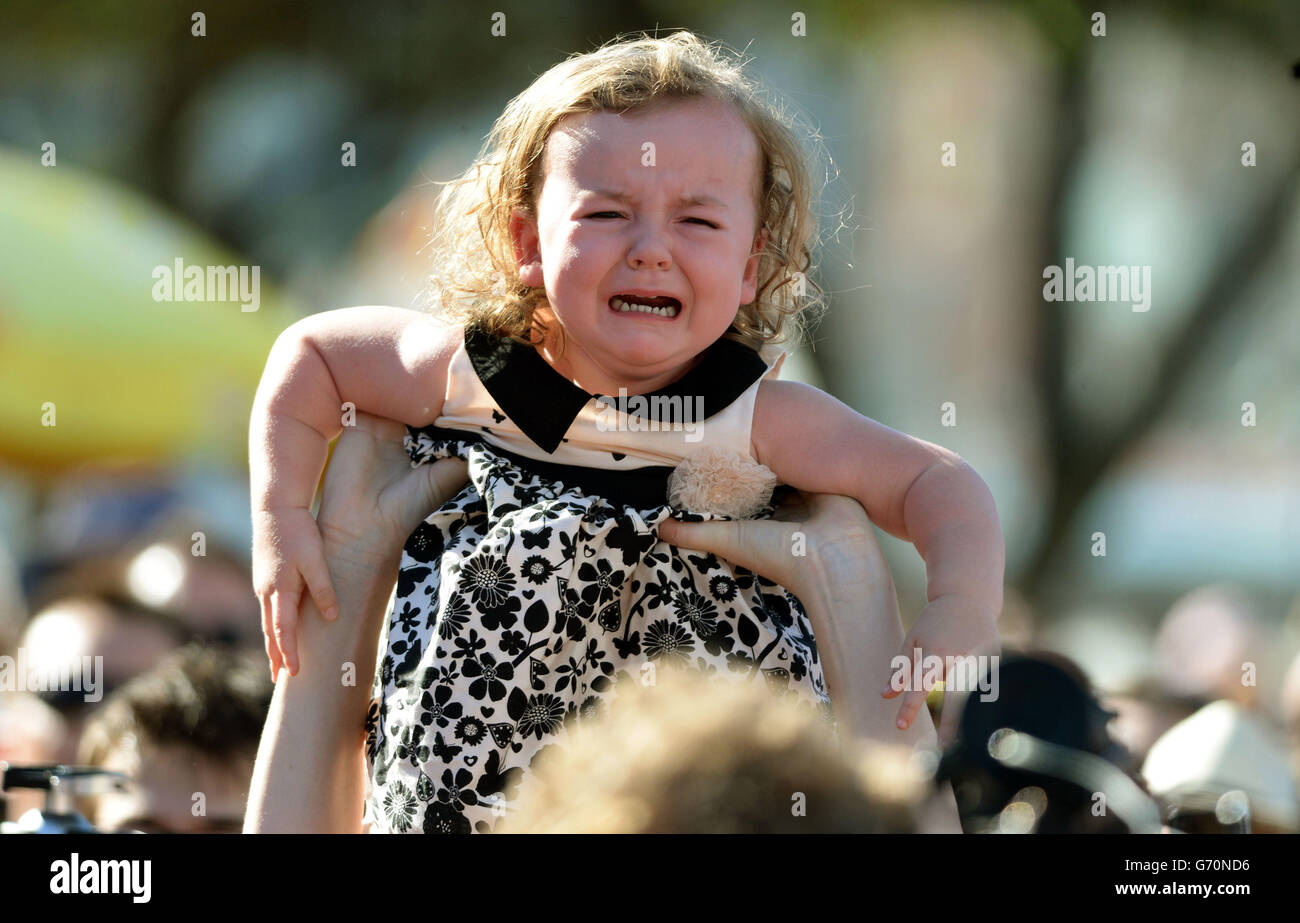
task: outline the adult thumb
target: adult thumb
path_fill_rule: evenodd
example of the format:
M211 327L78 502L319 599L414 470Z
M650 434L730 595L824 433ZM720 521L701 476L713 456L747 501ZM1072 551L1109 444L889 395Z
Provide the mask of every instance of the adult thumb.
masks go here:
M752 571L766 575L775 568L780 569L780 554L785 530L780 524L765 520L744 520L689 522L667 519L659 525L660 538L673 545L699 551L710 551L719 557Z

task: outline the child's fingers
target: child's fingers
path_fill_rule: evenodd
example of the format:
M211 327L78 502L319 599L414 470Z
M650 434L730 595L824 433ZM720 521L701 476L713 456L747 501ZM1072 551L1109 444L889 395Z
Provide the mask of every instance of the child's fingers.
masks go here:
M908 691L905 696L897 718L896 724L899 729L905 730L910 727L917 714L924 705L927 694L923 691Z
M326 620L334 621L338 616L338 604L336 595L325 564L323 559L318 558L300 569L311 596L315 601Z
M300 596L297 591L286 591L274 593L275 619L275 635L283 661L291 676L298 672L298 663L296 653L296 622Z
M258 595L262 621L262 628L264 635L264 642L271 672L271 678L274 685L278 676L279 668L278 648L274 641L274 626L272 606L269 596Z

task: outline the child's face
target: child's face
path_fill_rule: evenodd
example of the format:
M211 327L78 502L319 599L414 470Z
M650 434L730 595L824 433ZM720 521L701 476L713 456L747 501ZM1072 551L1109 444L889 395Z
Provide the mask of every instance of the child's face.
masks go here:
M585 370L595 379L643 380L675 371L724 334L742 304L752 302L756 294L758 255L765 237L756 234L759 145L734 109L710 100L692 99L625 115L603 112L566 117L551 131L546 149L544 182L538 199L536 222L518 210L511 223L522 282L545 287L549 306L566 334L566 351L575 350L571 368ZM680 302L675 317L617 311L610 300L623 293L668 295ZM690 203L694 196L708 197L710 201Z

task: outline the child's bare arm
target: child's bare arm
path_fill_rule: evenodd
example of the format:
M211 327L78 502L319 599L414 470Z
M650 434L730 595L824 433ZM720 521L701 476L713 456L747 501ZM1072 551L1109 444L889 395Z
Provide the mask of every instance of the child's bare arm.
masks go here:
M826 393L799 383L774 380L762 383L755 411L753 437L758 460L773 470L781 481L808 492L846 495L857 499L873 522L891 535L912 542L926 563L928 604L903 645L905 653L920 645L924 654L942 657L992 652L997 646L996 620L1002 607L1005 554L1000 522L992 495L979 475L955 453L872 421ZM909 690L900 713L900 722L908 724L923 702L925 690Z
M448 363L459 339L459 331L442 325L426 314L393 308L359 306L310 316L289 327L274 344L255 398L250 421L250 479L254 535L254 587L261 603L267 650L274 677L282 661L296 673L295 630L298 604L304 582L328 619L336 616L336 604L310 508L331 442L343 430L345 401L358 411L419 426L432 422L441 412Z
M861 415L823 391L795 382L773 380L762 383L755 411L753 438L759 461L771 468L782 482L809 492L854 496L877 526L894 536L913 543L927 563L928 598L957 594L1000 608L1002 598L1003 542L995 504L982 478L954 452L899 432Z

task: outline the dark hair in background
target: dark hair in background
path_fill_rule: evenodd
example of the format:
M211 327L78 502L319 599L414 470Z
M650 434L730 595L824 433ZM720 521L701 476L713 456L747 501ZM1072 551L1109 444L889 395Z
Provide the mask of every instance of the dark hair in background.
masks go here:
M1065 657L1043 652L1008 654L1000 661L998 698L984 702L976 693L969 695L961 719L958 739L944 756L938 775L951 781L965 830L977 833L1023 790L1037 788L1046 795L1046 806L1038 815L1034 833L1127 833L1129 828L1111 810L1100 816L1093 814L1094 792L1064 778L1008 767L990 754L989 741L1000 730L1009 729L1070 750L1099 757L1121 768L1128 763L1126 750L1111 738L1105 727L1114 714L1101 707L1082 671Z
M167 656L156 668L123 684L91 718L85 729L79 750L80 762L100 766L110 750L131 734L139 746L183 745L223 761L246 754L258 744L274 688L261 667L250 655L235 654L220 648L191 644Z

